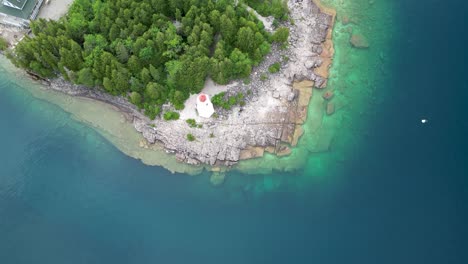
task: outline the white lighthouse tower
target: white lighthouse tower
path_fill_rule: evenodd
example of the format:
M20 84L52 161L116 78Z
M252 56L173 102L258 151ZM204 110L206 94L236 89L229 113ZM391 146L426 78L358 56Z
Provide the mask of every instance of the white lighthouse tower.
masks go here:
M214 113L214 109L213 104L212 104L208 95L202 93L197 96L196 106L198 114L200 117L209 118Z

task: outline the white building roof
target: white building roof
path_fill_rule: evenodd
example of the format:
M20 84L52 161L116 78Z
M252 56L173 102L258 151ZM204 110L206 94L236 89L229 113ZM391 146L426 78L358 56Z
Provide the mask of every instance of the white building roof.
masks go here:
M198 114L200 117L209 118L214 113L214 109L213 105L210 100L209 96L205 94L199 94L197 98L196 105Z

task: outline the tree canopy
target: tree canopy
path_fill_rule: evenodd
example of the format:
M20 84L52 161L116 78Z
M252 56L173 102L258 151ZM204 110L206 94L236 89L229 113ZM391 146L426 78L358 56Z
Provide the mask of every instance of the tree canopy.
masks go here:
M234 0L80 0L75 0L66 16L57 21L48 21L40 19L32 23L31 27L34 37L27 37L18 44L12 59L15 64L46 78L61 76L70 81L90 87L99 86L111 94L128 96L129 100L139 107L144 109L146 114L152 118L159 115L162 104L170 102L178 109L183 108L183 104L190 94L200 92L208 75L217 83L223 84L235 78L244 78L250 75L253 66L257 65L270 50L271 35L265 31L262 24L240 4L236 5Z

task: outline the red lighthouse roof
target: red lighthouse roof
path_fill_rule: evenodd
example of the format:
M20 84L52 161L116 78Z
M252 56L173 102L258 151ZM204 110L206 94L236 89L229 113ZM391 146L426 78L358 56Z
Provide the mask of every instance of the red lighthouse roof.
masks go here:
M200 94L199 97L200 102L205 102L207 98L205 94Z

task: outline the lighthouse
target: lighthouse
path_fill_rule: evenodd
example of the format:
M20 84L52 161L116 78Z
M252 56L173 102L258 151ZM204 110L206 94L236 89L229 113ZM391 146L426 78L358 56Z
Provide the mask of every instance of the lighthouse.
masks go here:
M214 109L213 104L212 104L208 95L202 93L198 95L196 103L196 106L198 114L200 117L209 118L214 113Z

